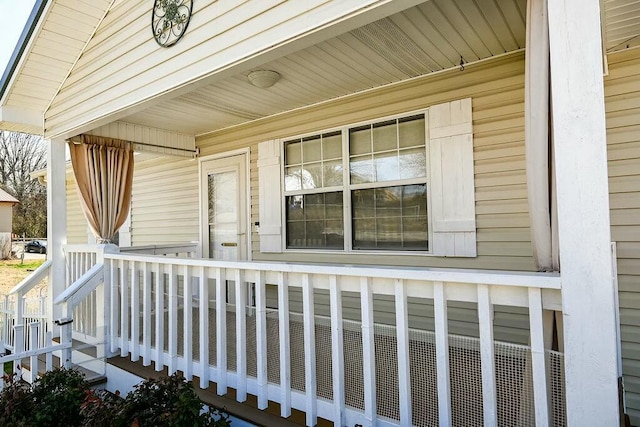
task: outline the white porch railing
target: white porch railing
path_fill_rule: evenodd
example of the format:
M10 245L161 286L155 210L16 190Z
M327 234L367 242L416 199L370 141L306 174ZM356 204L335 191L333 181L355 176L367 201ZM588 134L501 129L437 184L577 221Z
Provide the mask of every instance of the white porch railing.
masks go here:
M27 344L27 350L32 344L31 333L37 331L36 342L40 346L44 345L46 340L48 310L46 303L46 294L43 288L39 290L33 290L46 278L52 261L46 261L5 295L0 295L0 350L14 352L16 343L16 331L20 330L22 342ZM35 323L39 324L38 328L14 328L19 325L30 325Z
M560 425L564 424L563 354L545 349L543 309L561 310L560 281L558 275L501 272L331 266L201 260L122 254L104 254L104 280L109 293L106 297L110 350L168 372L182 371L188 379L198 375L201 388L216 382L218 394L226 394L228 387L235 388L238 401L245 401L248 393L257 396L260 409L272 401L280 404L282 417L290 415L292 407L306 413L307 425L315 425L318 416L340 425ZM522 346L494 341L493 305L527 308L531 346ZM477 309L479 339L448 334L448 307L455 302L472 303ZM410 307L433 307L433 330L409 328ZM396 319L390 326L375 322L374 300L378 297L392 299ZM343 300L355 296L358 303L349 309L359 313L359 320L344 320ZM329 306L329 316L315 316L321 301Z

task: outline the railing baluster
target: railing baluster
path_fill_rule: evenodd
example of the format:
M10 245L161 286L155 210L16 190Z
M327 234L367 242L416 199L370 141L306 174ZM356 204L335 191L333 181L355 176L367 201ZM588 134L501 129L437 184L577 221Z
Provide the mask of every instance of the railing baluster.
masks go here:
M302 279L303 305L304 341L305 367L306 420L307 426L315 426L317 423L317 397L316 362L315 339L315 322L314 299L314 293L310 279L308 274L303 274Z
M168 366L168 374L171 375L177 371L177 362L178 332L177 328L178 324L178 301L177 274L176 267L173 263L169 265L169 301L168 314L169 318L168 341L169 339L168 346L169 357Z
M236 398L238 402L244 402L247 398L247 380L246 376L247 370L246 351L247 347L246 342L246 303L247 295L243 272L239 269L237 269L234 276L236 295L235 294L236 318L236 365L237 377Z
M119 315L118 292L121 287L121 280L117 270L118 262L110 260L108 262L108 266L110 273L109 277L111 281L109 288L110 296L110 347L111 353L116 353L118 346L118 335Z
M24 343L24 328L22 324L14 325L13 330L14 328L14 353L19 354L25 350ZM13 371L14 373L18 372L21 368L20 364L20 360L15 360L13 363Z
M532 359L532 369L535 409L536 427L549 426L549 419L547 393L546 366L544 340L544 326L543 319L541 290L538 288L529 288L529 311Z
M496 426L498 422L497 413L497 402L495 368L494 344L493 325L493 307L490 296L490 292L489 285L477 284L478 304L478 313L480 337L481 361L482 381L484 427Z
M218 374L217 383L217 391L218 395L225 395L227 392L227 356L226 352L227 347L226 343L227 339L226 332L226 320L227 316L226 309L226 286L225 271L221 268L216 268L216 337L217 341L216 343L217 349L216 353L217 361L216 360Z
M120 332L121 339L120 354L122 358L129 354L129 336L128 338L129 328L129 289L127 281L127 274L129 262L127 261L120 260L121 296L120 294L121 302L121 313L120 321L121 319Z
M291 386L290 353L289 296L287 278L284 272L278 272L278 305L279 325L280 357L280 394L281 416L287 419L291 414Z
M38 341L38 334L39 324L35 322L29 324L30 340L30 350L35 350L39 348ZM38 355L34 355L30 357L30 366L32 377L32 383L37 378L39 370L39 365Z
M206 272L205 267L200 267L199 272L200 282L199 297L200 295L199 308L199 354L201 370L200 373L200 388L205 389L209 387L209 298L208 275Z
M185 361L184 378L190 381L192 380L193 368L192 348L193 344L193 297L191 271L189 266L185 265L183 269L184 280L183 289L184 287L183 303L184 307L183 312L183 357Z
M267 330L266 307L266 293L264 275L264 271L258 271L256 274L255 290L256 294L256 344L257 366L258 400L258 408L262 410L268 408L268 384L267 343Z
M137 268L136 268L139 263L132 261L130 262L131 276L131 360L136 363L139 359L140 351L139 341L140 329L140 319L139 276Z
M374 425L377 417L376 390L376 373L375 350L375 336L373 306L373 296L371 286L371 279L368 277L361 277L360 283L361 291L361 303L363 358L363 377L365 417L368 426Z
M439 423L442 427L452 425L451 410L450 376L449 369L449 345L448 326L446 289L443 282L434 282L434 312L435 316L436 348L438 391L438 405Z
M164 294L165 290L164 279L164 267L160 264L154 264L157 269L156 274L156 288L155 296L156 298L155 303L156 308L155 319L155 339L156 351L154 367L157 372L163 371L164 365Z
M151 319L152 303L151 268L150 263L144 261L143 266L143 317L144 315L143 324L143 346L142 353L144 366L149 366L151 363L151 359L150 355L151 351Z
M345 424L344 410L345 406L344 358L344 344L343 331L342 308L342 299L341 286L334 274L329 277L330 294L331 328L332 354L332 370L334 419L333 419L334 425L341 426Z
M46 372L52 371L53 367L53 355L50 351L46 353L45 358L45 366ZM51 331L47 331L45 335L45 347L49 347L53 345L53 336Z
M401 279L395 279L395 300L396 322L397 344L398 377L399 391L399 411L401 424L409 425L412 424L411 388L409 336L408 323L408 312L407 291L405 282Z

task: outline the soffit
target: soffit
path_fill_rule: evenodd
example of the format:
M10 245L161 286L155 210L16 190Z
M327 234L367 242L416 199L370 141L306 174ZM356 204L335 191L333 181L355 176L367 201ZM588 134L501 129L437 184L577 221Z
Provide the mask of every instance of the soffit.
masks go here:
M391 16L252 69L267 69L276 71L283 77L270 89L259 89L249 83L247 76L250 70L157 105L123 119L124 121L197 135L384 85L459 66L460 62L472 62L523 48L525 43L526 0L432 0Z
M32 37L28 50L23 54L20 67L15 73L15 80L11 86L3 104L42 113L44 112L95 30L110 5L111 0L54 0L50 5L37 31Z
M607 52L611 52L628 48L640 45L640 1L636 0L604 0L602 13L603 17L603 23L606 34L605 48Z

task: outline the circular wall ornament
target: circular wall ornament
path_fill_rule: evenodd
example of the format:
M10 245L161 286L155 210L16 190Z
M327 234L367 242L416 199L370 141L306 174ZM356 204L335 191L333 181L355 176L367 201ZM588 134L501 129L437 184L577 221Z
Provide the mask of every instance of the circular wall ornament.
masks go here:
M155 40L161 47L169 47L177 43L185 32L192 14L193 0L155 0L152 13L152 28Z

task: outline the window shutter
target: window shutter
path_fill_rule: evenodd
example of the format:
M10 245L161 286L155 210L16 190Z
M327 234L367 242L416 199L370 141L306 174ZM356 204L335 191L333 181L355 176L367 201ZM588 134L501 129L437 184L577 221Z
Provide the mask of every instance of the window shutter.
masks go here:
M258 145L259 196L259 220L260 251L273 253L282 252L282 219L281 166L280 161L281 153L279 140L264 141Z
M472 111L471 98L460 100L429 107L429 151L431 202L431 213L433 237L432 246L434 255L462 257L473 257L477 256L476 239L473 146Z

